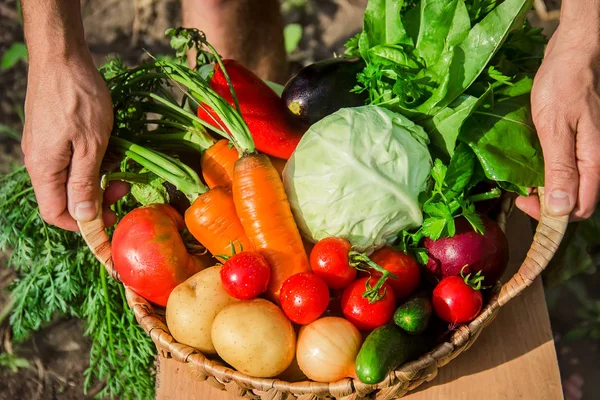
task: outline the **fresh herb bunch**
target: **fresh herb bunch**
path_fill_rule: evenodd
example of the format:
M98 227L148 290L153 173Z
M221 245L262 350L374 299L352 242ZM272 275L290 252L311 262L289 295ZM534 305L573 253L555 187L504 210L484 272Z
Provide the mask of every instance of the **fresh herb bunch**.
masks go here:
M96 397L138 398L143 399L152 398L154 393L153 365L155 354L153 343L136 321L132 311L127 305L122 285L109 278L104 268L95 258L79 234L63 230L46 224L40 216L29 177L23 166L11 173L0 178L0 250L12 251L8 264L17 274L17 279L11 287L11 302L13 309L10 319L15 341L24 341L34 332L42 328L58 315L81 318L85 328L85 334L91 339L90 366L85 372L84 390L88 390L96 381L104 381L105 385Z

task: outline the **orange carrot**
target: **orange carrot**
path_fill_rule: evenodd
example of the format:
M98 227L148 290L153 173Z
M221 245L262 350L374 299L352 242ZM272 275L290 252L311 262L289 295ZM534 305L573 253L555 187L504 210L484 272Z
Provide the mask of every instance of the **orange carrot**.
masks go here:
M204 180L209 188L213 188L219 186L231 187L231 182L233 177L234 165L239 156L238 152L234 147L230 147L229 140L221 139L205 151L202 156L201 163L201 168Z
M308 259L299 231L294 220L288 200L280 177L267 156L262 154L253 153L242 157L235 163L233 183L233 197L238 216L250 242L256 250L266 258L271 267L271 278L266 294L273 300L278 301L280 288L284 281L293 274L310 271Z
M215 111L228 133L222 129L216 132L232 142L240 154L240 159L235 162L232 184L233 202L242 227L254 251L261 253L269 262L271 269L271 278L267 290L267 297L278 302L280 289L284 281L292 275L310 270L308 259L298 228L294 220L281 178L268 157L257 153L253 138L241 114L238 101L226 71L218 55L212 46L203 40L203 44L208 47L223 71L225 77L230 85L231 93L234 100L235 109L213 90L207 82L199 78L197 73L177 64L162 61L157 63L169 71L170 78L190 90L190 95L201 104L205 104ZM218 232L211 231L212 237L220 236ZM226 238L232 238L229 233Z
M198 197L185 212L185 223L190 233L215 257L223 261L218 255L232 255L232 244L237 252L242 248L249 251L252 247L237 215L230 189L225 187L215 187Z

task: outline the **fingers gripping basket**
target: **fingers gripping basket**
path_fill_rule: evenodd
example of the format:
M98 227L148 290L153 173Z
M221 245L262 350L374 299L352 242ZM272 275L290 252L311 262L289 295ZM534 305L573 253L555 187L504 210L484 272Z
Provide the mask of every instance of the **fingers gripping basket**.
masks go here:
M533 283L548 264L556 251L565 231L568 217L549 217L542 208L542 214L530 248L524 261L513 277L502 286L498 285L494 294L478 317L470 323L455 330L448 341L440 344L416 360L405 364L389 374L385 380L377 385L366 385L357 380L349 378L330 383L319 383L311 381L287 382L271 378L254 378L236 371L217 361L208 359L196 349L179 343L171 336L165 322L162 310L155 309L149 302L126 287L127 300L141 326L150 336L163 356L173 358L194 368L200 379L207 379L216 387L250 399L313 399L327 397L350 399L358 399L371 394L378 400L397 398L416 388L424 382L432 380L437 374L438 368L444 366L473 344L484 327L491 323L501 307ZM120 279L113 265L110 242L100 217L91 222L80 224L82 235L94 254L115 280ZM505 198L498 220L503 231L513 202ZM543 204L543 189L539 189L540 202Z

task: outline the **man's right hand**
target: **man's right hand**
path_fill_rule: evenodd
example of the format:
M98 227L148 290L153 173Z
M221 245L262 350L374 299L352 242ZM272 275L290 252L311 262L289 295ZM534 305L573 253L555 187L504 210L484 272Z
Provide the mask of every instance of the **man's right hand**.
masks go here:
M113 114L111 98L105 82L95 68L87 49L83 49L64 59L53 58L47 61L38 59L30 66L25 107L26 118L22 143L22 148L25 155L25 164L30 175L42 218L49 223L68 230L77 230L76 221L91 221L97 214L100 201L99 169L109 138L113 122ZM105 196L105 207L126 193L127 185L111 185ZM109 226L115 223L114 214L105 209L105 221Z
M111 133L113 121L112 101L107 86L95 67L85 41L79 0L47 0L43 2L32 0L21 0L25 35L30 61L25 106L25 124L22 143L26 166L31 178L42 218L49 223L65 229L78 230L76 221L86 222L96 218L100 204L99 168ZM115 223L117 217L106 208L125 194L128 189L127 184L112 184L105 192L103 201L105 222L109 227Z

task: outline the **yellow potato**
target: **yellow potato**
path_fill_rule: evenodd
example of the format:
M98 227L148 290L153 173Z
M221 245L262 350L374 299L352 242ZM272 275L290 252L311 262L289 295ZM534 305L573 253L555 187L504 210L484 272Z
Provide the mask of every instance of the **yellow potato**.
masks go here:
M213 266L197 273L176 287L169 296L166 308L166 321L172 336L179 342L196 348L206 354L216 354L211 338L211 330L213 322L216 316L222 309L231 304L240 301L227 294L222 285L220 276L221 266Z
M285 371L292 362L295 355L296 335L292 325L281 309L269 301L260 298L230 305L223 309L216 317L212 327L212 340L219 356L237 370L253 377L273 377Z

